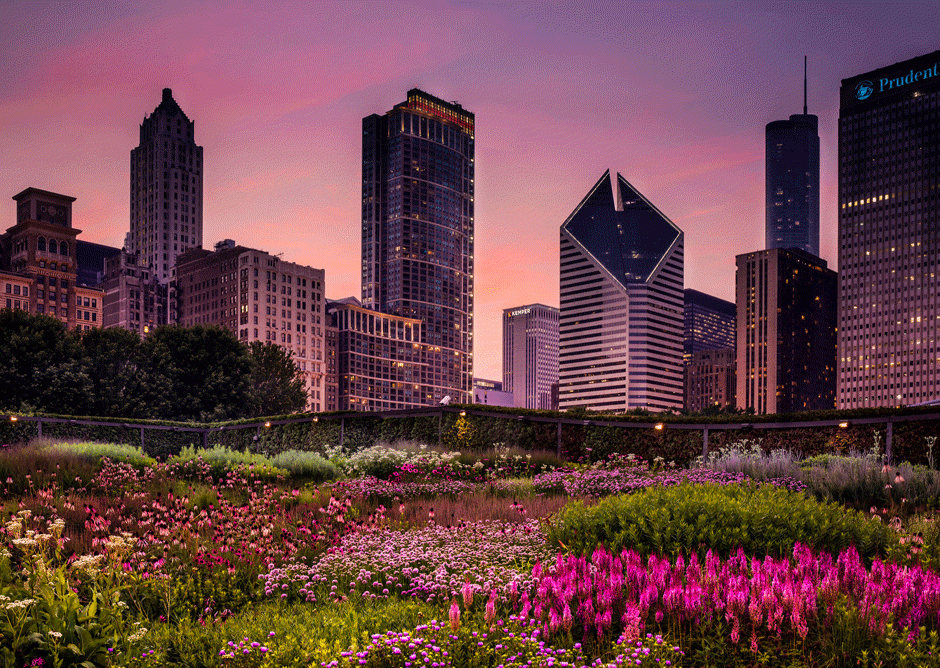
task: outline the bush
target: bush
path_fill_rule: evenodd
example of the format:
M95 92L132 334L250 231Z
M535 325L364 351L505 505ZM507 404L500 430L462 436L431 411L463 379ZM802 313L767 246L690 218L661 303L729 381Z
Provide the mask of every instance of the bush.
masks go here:
M154 458L147 456L141 448L124 444L114 443L44 439L35 439L29 443L37 452L57 455L74 456L97 464L102 458L108 458L116 462L128 463L139 469L153 465L157 462Z
M340 472L336 465L316 453L297 450L288 450L278 454L273 458L272 463L276 468L286 470L290 477L310 482L321 482L334 480L340 476Z
M891 530L880 522L833 503L820 503L804 495L769 485L744 484L727 486L682 484L678 486L649 488L643 491L604 499L589 508L579 501L569 504L551 522L548 536L551 543L578 554L590 554L599 543L613 552L631 548L643 554L689 555L694 552L703 557L709 549L726 558L740 546L750 556L782 556L790 553L797 541L818 550L834 553L853 545L866 560L885 554L892 539Z
M185 467L200 459L209 465L211 474L217 478L221 477L229 471L241 468L251 468L257 477L274 479L279 475L285 475L286 471L280 470L273 465L272 461L263 455L233 450L223 446L215 446L207 450L203 449L197 449L192 446L187 446L177 455L170 458L167 462Z

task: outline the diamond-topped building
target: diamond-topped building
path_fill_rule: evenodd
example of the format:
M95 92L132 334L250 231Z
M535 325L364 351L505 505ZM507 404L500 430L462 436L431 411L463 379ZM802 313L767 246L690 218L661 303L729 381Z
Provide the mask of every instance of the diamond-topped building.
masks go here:
M684 233L619 173L613 183L607 170L560 228L559 405L561 411L578 407L607 412L623 412L637 408L655 412L683 409L684 274Z

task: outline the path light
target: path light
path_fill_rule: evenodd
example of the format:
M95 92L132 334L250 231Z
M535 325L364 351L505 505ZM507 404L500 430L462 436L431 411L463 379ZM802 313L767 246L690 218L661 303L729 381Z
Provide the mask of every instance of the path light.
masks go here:
M662 431L665 427L664 423L659 422L661 423L656 423L654 427L655 430Z
M9 419L10 419L11 422L15 422L18 421L18 417L14 415L11 415Z
M465 417L466 415L466 411L464 410L462 410L459 415L462 417Z
M317 422L319 421L319 417L318 416L314 416L313 418L313 422Z
M266 421L264 424L264 425L266 428L270 428L271 427L271 423L270 421Z
M839 428L844 429L848 427L849 426L849 422L845 421L843 421L838 424Z

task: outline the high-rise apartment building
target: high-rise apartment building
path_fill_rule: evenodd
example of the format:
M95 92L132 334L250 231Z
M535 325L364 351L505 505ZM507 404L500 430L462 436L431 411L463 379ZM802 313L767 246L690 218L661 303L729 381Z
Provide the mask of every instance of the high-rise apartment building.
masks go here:
M371 115L363 119L362 263L362 306L402 318L420 320L423 342L428 345L427 374L419 383L419 394L413 397L417 405L435 404L447 395L455 402L470 403L472 396L473 356L474 160L474 115L459 106L415 89L408 91L407 100L383 115Z
M503 373L502 390L513 394L515 407L548 410L558 409L552 402L552 387L558 380L559 309L541 304L533 304L503 310Z
M685 289L684 294L684 405L687 411L701 411L715 406L722 407L735 404L735 368L736 308L735 304L693 289Z
M422 403L422 380L427 372L428 345L421 343L422 324L420 320L399 317L365 308L351 299L327 302L327 327L335 330L336 409L346 411L382 411L406 409Z
M171 89L164 88L161 102L150 116L146 116L140 127L140 145L131 151L130 228L125 245L126 249L137 256L140 264L149 268L160 283L169 282L177 257L189 248L201 248L203 240L203 164L203 149L194 142L194 122L189 120L173 97Z
M118 254L104 260L103 279L99 286L104 292L102 327L119 327L136 332L142 336L149 334L155 327L168 324L171 318L168 298L169 286L161 283L152 275L148 267L140 266L135 255L119 250Z
M15 308L55 317L71 329L85 330L101 326L103 292L95 288L78 285L76 238L82 231L72 226L72 204L76 198L34 188L28 188L13 197L16 202L16 224L0 237L0 269L10 273L2 279L4 292L0 298L0 307Z
M765 133L766 181L765 203L766 209L766 248L798 248L817 256L819 255L819 226L820 142L818 132L818 116L807 114L806 93L806 81L804 72L804 101L803 114L790 115L789 120L774 121L767 124Z
M827 267L826 262L802 250L770 249L737 255L736 292L737 332L737 408L751 408L758 414L767 414L829 409L835 408L836 374L836 326L838 275Z
M839 140L839 254L840 282L838 405L840 409L916 404L940 398L940 226L940 50L929 54L842 80L840 97Z
M736 304L693 289L685 289L684 294L684 356L687 361L693 353L706 350L731 349L735 348L736 332Z
M683 287L684 273L683 232L618 173L614 191L608 170L560 228L559 409L580 407L615 412L639 408L655 411L683 409Z
M214 251L192 249L181 255L176 266L176 301L178 312L175 321L184 326L209 324L226 327L245 343L258 341L278 344L290 353L305 377L308 393L308 409L314 411L325 411L325 327L324 270L284 261L263 251L239 246L229 239L217 244Z

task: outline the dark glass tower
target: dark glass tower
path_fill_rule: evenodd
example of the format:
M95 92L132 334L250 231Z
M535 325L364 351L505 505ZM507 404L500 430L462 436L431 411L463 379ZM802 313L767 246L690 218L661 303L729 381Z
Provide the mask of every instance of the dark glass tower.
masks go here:
M806 97L806 82L804 77L804 113L791 115L789 119L770 122L766 127L766 191L765 195L766 213L766 248L798 248L814 255L819 256L819 176L820 146L818 131L818 116L807 114Z
M560 228L559 401L560 410L579 407L616 413L638 408L654 411L683 409L683 291L684 267L683 232L618 173L614 188L607 171Z
M371 115L363 119L362 260L362 302L366 308L422 321L423 343L428 344L427 364L417 403L434 404L447 395L457 402L470 403L472 398L474 179L474 114L414 88L407 93L407 100L383 115Z
M940 180L940 50L936 52L843 80L840 95L839 142L839 250L840 294L838 408L848 408L918 404L940 398Z

